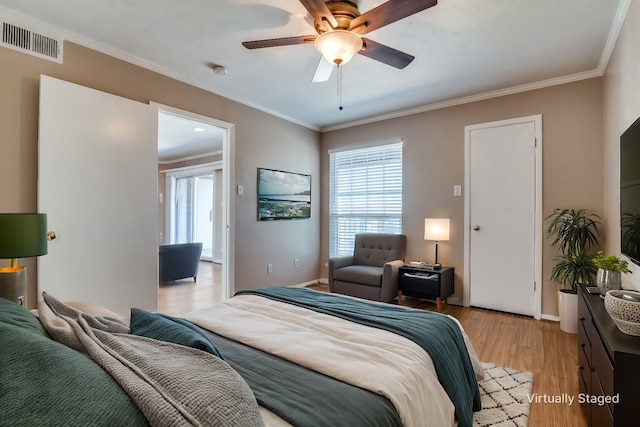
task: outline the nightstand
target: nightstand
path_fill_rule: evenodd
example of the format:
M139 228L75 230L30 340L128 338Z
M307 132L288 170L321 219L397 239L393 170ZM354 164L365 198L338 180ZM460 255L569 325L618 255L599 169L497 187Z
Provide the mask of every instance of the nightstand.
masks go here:
M414 267L410 266L404 266L399 268L398 281L398 297L397 301L398 305L402 305L402 296L404 295L436 301L437 311L441 312L441 302L443 298L447 304L448 297L454 293L454 267L443 267L439 269Z

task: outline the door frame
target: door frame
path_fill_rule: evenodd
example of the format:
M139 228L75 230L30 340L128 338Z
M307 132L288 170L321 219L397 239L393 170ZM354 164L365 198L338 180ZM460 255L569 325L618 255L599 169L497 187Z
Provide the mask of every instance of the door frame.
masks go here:
M234 198L230 196L234 195L234 176L235 128L234 124L210 117L166 105L151 101L150 105L156 106L159 111L184 117L222 128L224 133L222 155L222 202L223 206L222 213L222 245L223 249L222 260L222 300L230 298L235 292L234 275L234 263L235 259L234 252L235 226L234 217Z
M471 131L479 129L513 125L521 123L533 123L536 142L534 152L535 170L534 175L535 194L534 237L534 306L533 311L535 320L541 319L542 284L542 252L543 230L542 201L542 114L534 115L491 122L465 126L465 188L471 189L470 165ZM464 196L464 268L463 291L463 306L469 307L470 303L471 276L470 269L471 210L469 189Z

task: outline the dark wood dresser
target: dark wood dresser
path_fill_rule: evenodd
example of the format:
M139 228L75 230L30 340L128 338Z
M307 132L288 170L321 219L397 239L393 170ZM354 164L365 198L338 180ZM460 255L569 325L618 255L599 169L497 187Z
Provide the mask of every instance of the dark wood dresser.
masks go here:
M589 426L596 427L619 426L640 426L640 338L621 333L605 309L604 302L597 294L589 294L584 286L579 286L578 305L579 326L578 331L578 347L579 396L575 399L580 403Z

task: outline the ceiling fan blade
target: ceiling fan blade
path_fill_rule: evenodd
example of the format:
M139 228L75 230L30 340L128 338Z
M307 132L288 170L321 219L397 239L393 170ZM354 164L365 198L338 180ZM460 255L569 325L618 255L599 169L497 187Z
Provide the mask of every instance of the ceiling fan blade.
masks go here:
M370 40L362 37L363 44L363 48L357 53L399 69L403 69L413 61L416 57L379 43Z
M301 44L309 43L313 43L317 36L313 35L311 36L306 36L290 37L250 41L243 42L242 44L245 48L250 49L266 48L271 47L283 46Z
M327 61L321 56L317 67L314 75L311 82L323 82L328 80L334 68L334 64L332 64Z
M327 6L324 0L299 0L300 2L314 19L316 23L322 24L327 31L337 27L338 24L335 18ZM330 28L323 24L326 22L330 23Z
M399 20L436 5L438 0L391 0L353 19L350 28L351 30L360 34L365 34L372 31Z

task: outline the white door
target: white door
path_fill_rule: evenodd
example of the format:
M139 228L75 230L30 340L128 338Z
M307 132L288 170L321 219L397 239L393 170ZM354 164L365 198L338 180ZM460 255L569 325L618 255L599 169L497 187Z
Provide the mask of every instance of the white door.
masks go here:
M102 305L122 315L129 315L130 306L154 311L157 307L157 130L157 108L42 75L40 89L38 203L40 212L47 213L49 229L57 233L57 238L49 243L48 255L38 258L38 280L39 292L45 291L62 301L83 300Z
M195 219L196 224L194 241L203 243L201 259L209 261L213 261L213 244L214 232L213 225L214 217L213 202L215 197L214 190L214 174L195 177L197 194L196 198Z
M223 264L223 270L226 269L226 264L224 260L226 257L224 247L224 228L223 223L224 207L225 203L223 197L224 192L223 189L223 169L216 169L214 172L214 197L213 204L214 216L214 226L213 261L217 263Z
M541 205L540 156L541 150L541 115L465 127L466 168L465 229L465 305L473 306L532 316L540 319L540 284Z
M185 168L184 176L173 176L171 172L167 174L167 194L170 202L167 211L169 215L167 216L171 229L169 241L177 244L198 242L203 244L201 256L201 260L213 261L213 249L214 231L213 226L214 214L213 205L215 196L214 191L214 180L213 169L207 174L189 172L190 168Z

